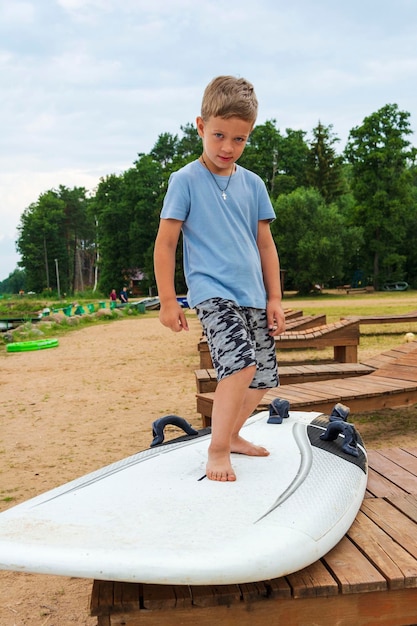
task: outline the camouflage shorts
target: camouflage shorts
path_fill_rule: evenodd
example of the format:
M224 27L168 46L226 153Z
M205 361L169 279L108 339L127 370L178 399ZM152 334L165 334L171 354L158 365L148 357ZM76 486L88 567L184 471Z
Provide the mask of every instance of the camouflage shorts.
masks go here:
M214 298L204 301L195 307L206 336L218 381L247 367L255 365L257 370L249 388L273 388L279 385L274 338L268 334L266 311L262 309L238 306L235 302L219 298Z

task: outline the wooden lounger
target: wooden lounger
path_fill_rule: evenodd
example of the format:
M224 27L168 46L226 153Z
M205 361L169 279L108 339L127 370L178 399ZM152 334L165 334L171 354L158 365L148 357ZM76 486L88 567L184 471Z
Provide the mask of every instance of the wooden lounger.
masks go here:
M366 375L374 371L375 367L359 363L342 363L330 362L332 363L314 364L296 364L279 366L279 376L281 385L285 385L305 382L310 381L318 381ZM214 391L217 385L217 380L214 368L195 370L195 374L197 393L204 393Z
M347 320L342 320L328 324L317 326L307 329L300 329L290 330L274 338L277 351L288 349L301 349L312 348L321 349L329 347L333 347L335 361L345 363L357 363L357 348L359 344L359 322L354 318ZM213 367L206 337L204 337L199 341L198 348L200 356L200 369L209 369Z
M412 312L401 314L391 314L360 316L355 316L355 319L359 320L359 324L369 325L384 324L392 324L412 322L417 322L417 311L412 311ZM352 316L341 317L341 319L347 320L352 319Z
M267 408L273 398L278 397L288 400L293 410L308 410L329 413L336 403L341 402L348 405L352 411L367 411L390 407L409 406L417 403L417 342L410 342L387 352L382 358L383 364L371 373L364 376L334 379L330 381L306 382L296 384L284 385L266 392L258 409ZM204 427L210 426L214 392L197 394L197 412L201 413Z

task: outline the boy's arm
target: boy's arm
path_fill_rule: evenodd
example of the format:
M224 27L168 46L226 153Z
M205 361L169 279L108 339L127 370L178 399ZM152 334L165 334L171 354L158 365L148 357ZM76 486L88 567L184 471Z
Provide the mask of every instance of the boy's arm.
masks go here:
M176 296L174 280L175 272L176 250L181 229L182 223L180 220L168 219L161 219L158 232L155 243L154 256L154 268L160 302L160 309L159 318L162 324L175 332L183 330L188 330L188 324L182 308L177 301Z
M260 255L263 274L263 278L267 294L267 312L268 326L270 330L269 334L274 336L282 333L285 329L285 315L283 310L281 301L282 297L280 278L280 267L278 254L276 248L270 229L269 222L263 220L258 222L258 234L257 243Z

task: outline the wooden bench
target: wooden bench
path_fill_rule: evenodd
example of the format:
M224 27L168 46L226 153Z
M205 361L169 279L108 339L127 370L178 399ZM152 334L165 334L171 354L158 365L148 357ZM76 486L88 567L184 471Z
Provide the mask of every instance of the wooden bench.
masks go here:
M364 376L333 379L330 384L326 381L308 382L284 385L267 391L258 406L258 410L266 409L274 398L279 397L289 400L292 410L318 411L329 414L336 403L341 402L348 405L352 411L363 412L377 409L404 406L410 406L417 403L417 342L409 342L385 353L380 358L381 367ZM197 412L201 414L203 427L210 426L214 392L197 393ZM363 364L372 367L372 359Z
M343 539L324 557L303 570L276 579L244 584L200 586L190 585L158 585L94 580L92 588L90 614L98 618L97 626L171 626L176 623L185 626L212 626L217 623L232 626L266 626L282 624L297 626L316 624L327 626L338 624L345 626L403 626L417 623L417 447L404 449L368 450L369 473L367 494L352 526Z
M286 349L303 349L310 348L321 349L329 347L333 347L334 351L334 360L338 362L347 363L353 363L357 362L357 349L360 340L359 323L355 317L348 320L343 320L303 330L299 329L287 331L275 337L275 344L278 351Z
M298 329L296 330L309 329L319 326L322 326L326 324L326 314L317 314L315 315L310 315L302 316L292 319L286 320L286 331Z
M345 363L357 363L357 348L360 340L359 323L355 318L347 320L342 320L308 329L289 330L274 338L277 350L292 349L304 349L309 348L322 349L328 347L333 347L335 361ZM198 345L198 350L200 357L200 369L209 369L213 367L208 345L206 337L202 337Z
M355 319L358 319L360 325L394 324L412 322L417 322L417 311L412 311L412 312L401 314L391 314L375 315L355 316ZM340 318L348 320L353 318L350 316Z
M292 309L286 308L284 310L285 318L287 321L296 319L302 317L303 317L303 311L301 310L296 310Z
M357 287L353 287L349 284L345 284L347 285L341 285L337 287L337 290L343 291L344 290L348 294L354 294L371 293L375 291L375 289L373 286Z
M279 366L279 377L281 385L293 384L310 381L315 381L330 380L338 378L345 378L365 375L371 373L375 368L371 366L360 363L342 363L330 362L332 363L314 364L299 364ZM197 393L203 393L215 391L217 384L216 373L214 369L199 369L194 371L196 382Z

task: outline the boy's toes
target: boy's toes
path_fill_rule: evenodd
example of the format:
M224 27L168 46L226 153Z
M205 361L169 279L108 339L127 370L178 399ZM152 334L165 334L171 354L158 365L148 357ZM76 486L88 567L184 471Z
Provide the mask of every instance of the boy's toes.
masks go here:
M226 482L231 481L231 482L236 481L236 476L234 472L232 471L210 471L208 470L206 475L210 480L222 482Z

